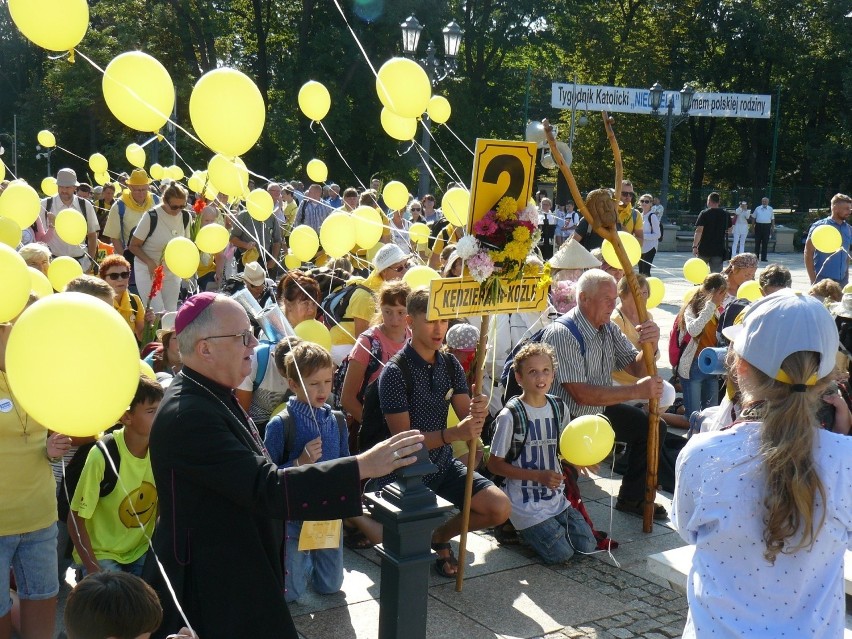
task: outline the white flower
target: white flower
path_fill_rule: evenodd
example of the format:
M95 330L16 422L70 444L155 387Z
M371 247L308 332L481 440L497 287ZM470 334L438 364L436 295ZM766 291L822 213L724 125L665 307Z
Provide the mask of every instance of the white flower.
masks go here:
M465 235L456 243L456 251L463 260L466 260L472 257L479 252L480 248L478 240L473 235Z

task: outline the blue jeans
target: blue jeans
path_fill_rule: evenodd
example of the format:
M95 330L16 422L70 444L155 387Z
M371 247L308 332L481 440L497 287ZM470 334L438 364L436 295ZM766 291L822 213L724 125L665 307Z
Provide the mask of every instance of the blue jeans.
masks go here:
M285 600L289 603L298 600L306 590L309 577L315 593L322 594L333 594L341 589L343 581L343 554L342 539L337 549L329 549L306 551L298 551L299 539L303 521L287 521L286 525L285 544Z
M137 560L128 564L122 564L115 560L107 558L98 559L97 562L102 572L125 572L141 578L145 562L147 553L145 553ZM83 575L88 574L84 566L83 569Z
M699 412L708 406L716 406L718 402L719 383L717 375L709 375L701 372L698 366L698 357L697 353L691 365L688 379L681 378L682 389L685 412L687 418L694 412Z
M518 531L524 541L530 545L546 564L553 564L567 562L577 550L582 553L590 553L596 549L597 543L591 529L579 511L569 506L561 513L540 523L525 529Z
M4 617L10 612L12 605L9 595L10 581L10 567L15 576L18 596L24 600L47 600L57 596L59 589L59 581L57 575L57 529L54 523L45 528L26 533L0 536L0 617Z

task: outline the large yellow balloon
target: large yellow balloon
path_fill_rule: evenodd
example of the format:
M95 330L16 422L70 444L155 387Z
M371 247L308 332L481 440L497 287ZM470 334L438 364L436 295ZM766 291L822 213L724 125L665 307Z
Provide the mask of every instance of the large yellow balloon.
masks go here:
M693 257L685 262L683 268L683 273L686 280L694 284L701 284L710 272L710 269L708 264L699 258Z
M431 98L428 104L427 112L431 120L439 124L445 124L451 115L451 107L449 102L444 96L436 95Z
M438 272L426 265L417 265L407 271L403 277L403 280L408 283L412 290L421 286L428 286L431 281L441 277Z
M166 170L166 177L174 181L178 181L182 180L185 176L183 169L179 166L175 165L170 165Z
M94 177L97 184L102 186L107 184L110 180L110 175L106 172L101 173L97 173Z
M274 202L272 196L264 189L255 189L246 197L246 205L249 215L253 218L259 221L264 221L272 215L274 206Z
M131 165L138 168L144 168L146 157L145 149L137 143L130 143L126 149L126 158Z
M6 167L4 162L0 158L0 180L4 180L6 172Z
M736 297L740 298L744 298L751 302L755 301L763 296L759 283L754 280L749 280L740 285L740 286L736 292Z
M641 246L633 235L624 231L619 231L618 234L630 262L634 266L638 264L641 257ZM618 258L613 245L609 240L604 240L602 247L602 255L607 263L614 268L621 269L623 268Z
M246 75L234 69L228 68L220 68L207 73L200 78L193 89L190 100L190 118L196 133L204 143L214 151L229 157L239 156L250 150L257 141L263 129L266 113L264 102L260 92L254 82Z
M322 83L312 80L304 84L300 89L298 95L298 103L301 110L305 116L314 121L321 121L327 114L331 105L331 99L329 91Z
M39 299L45 297L54 293L53 287L45 274L33 267L28 267L28 271L31 279L31 290L38 295Z
M646 302L646 308L650 309L658 306L663 300L665 292L665 287L663 281L659 278L651 276L647 278L649 290L649 296Z
M457 227L463 227L467 225L469 214L470 194L467 190L460 188L452 188L445 193L441 203L444 216L451 224Z
M241 158L236 157L233 161L218 153L208 162L208 177L210 182L216 190L227 195L240 197L244 195L248 187L249 176L248 171Z
M81 213L73 209L64 209L57 214L55 220L55 227L57 235L64 241L72 245L80 245L84 240L88 231L86 220Z
M204 226L199 229L195 242L200 251L213 255L218 253L226 248L229 242L230 234L228 230L223 226L217 223L212 223Z
M408 203L409 192L403 183L398 181L390 181L385 185L382 194L385 204L392 210L399 210L404 208Z
M55 146L56 142L55 135L50 131L45 129L40 131L37 135L37 140L40 145L47 148L51 148Z
M346 213L340 212L329 215L322 224L320 232L320 242L327 255L332 258L340 258L354 248L356 240L356 227L355 218Z
M415 118L404 117L397 114L387 108L383 108L380 116L381 124L386 133L395 140L404 141L412 140L416 134L417 126L417 122Z
M4 217L0 217L0 243L4 244L14 249L21 243L22 235L22 230L18 224L13 220Z
M30 186L22 181L14 181L0 195L0 216L9 218L15 221L22 229L31 226L36 220L39 214L41 203L37 192Z
M615 439L615 434L608 420L603 415L587 415L572 420L564 429L560 437L560 453L566 461L577 466L590 466L598 463L606 457L612 449Z
M383 64L377 74L376 85L378 96L383 106L402 117L411 118L417 118L426 110L431 96L431 85L424 69L415 61L405 58L392 58Z
M70 281L84 273L79 262L73 258L68 256L62 256L54 259L49 265L47 276L54 290L61 292Z
M413 243L421 244L428 241L429 235L429 227L425 223L419 222L412 225L409 230L409 235Z
M108 168L108 160L102 153L95 153L90 156L88 164L94 174L107 172Z
M31 287L31 278L25 261L16 251L4 244L0 244L0 322L7 322L15 318L24 308L29 298Z
M383 221L379 211L373 207L364 205L356 208L351 214L355 219L355 242L361 248L369 250L379 242L384 232Z
M157 163L153 163L149 168L149 174L153 180L162 180L165 176L165 168L161 164Z
M294 228L290 235L289 242L290 249L293 255L302 262L308 262L312 260L318 251L320 244L319 237L312 227L305 225L301 225Z
M139 360L141 374L147 377L152 380L157 381L156 374L153 369L148 363L143 360Z
M832 226L828 225L821 225L814 230L811 234L810 239L814 247L819 251L825 253L833 253L839 250L842 245L842 238L840 232Z
M197 271L200 261L200 255L197 247L190 239L183 237L175 237L167 243L164 253L164 257L166 265L170 271L179 277L186 279L192 277Z
M306 170L307 174L311 180L322 183L328 178L328 170L326 165L322 160L316 159L312 159L307 163Z
M288 253L284 258L284 263L285 267L289 270L293 270L297 269L302 265L302 261L297 258L294 254Z
M296 335L302 339L319 345L330 352L332 344L330 333L328 328L320 322L314 319L309 319L301 322L293 329Z
M139 353L135 338L126 321L110 306L92 296L80 293L64 293L42 299L21 314L10 334L6 354L7 373L12 391L26 413L49 429L72 436L91 436L116 423L127 408L135 394L140 378ZM73 374L81 362L108 373L95 379L90 375ZM45 388L51 388L50 401L45 401Z
M156 132L165 125L174 108L175 95L173 82L166 68L155 58L140 51L133 51L119 54L107 65L102 81L102 89L107 106L116 118L130 128L145 132Z
M89 9L86 0L9 0L8 4L12 19L24 36L40 47L53 51L68 51L74 49L85 36L89 23Z

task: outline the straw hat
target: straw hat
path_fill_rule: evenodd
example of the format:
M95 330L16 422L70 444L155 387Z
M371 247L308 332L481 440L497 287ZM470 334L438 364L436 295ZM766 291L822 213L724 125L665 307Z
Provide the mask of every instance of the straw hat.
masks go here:
M572 238L562 244L558 250L549 261L549 263L553 269L584 269L600 267L602 263L597 259L583 246Z

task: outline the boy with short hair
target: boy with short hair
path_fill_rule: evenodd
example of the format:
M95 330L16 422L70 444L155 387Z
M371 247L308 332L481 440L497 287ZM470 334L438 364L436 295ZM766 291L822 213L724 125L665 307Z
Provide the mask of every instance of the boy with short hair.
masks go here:
M68 596L64 614L65 631L68 639L148 638L159 626L162 620L162 609L156 592L141 579L131 574L102 572L90 575L77 584Z
M142 374L135 395L128 409L120 419L124 427L112 432L119 459L106 460L109 448L100 441L90 450L72 499L68 522L68 531L74 545L74 560L82 565L86 575L102 571L122 571L141 576L150 537L156 521L158 501L148 449L150 432L154 417L164 393L163 388L155 381ZM118 468L118 476L112 491L101 496L101 484L106 473L114 472L113 467Z
M503 488L512 505L511 522L520 535L547 564L561 563L570 559L576 551L587 553L594 551L597 545L593 532L581 513L571 507L563 492L563 477L557 453L560 433L570 417L562 400L547 393L553 383L556 363L552 347L543 343L530 343L519 349L514 359L516 380L523 391L519 397L512 398L498 415L488 466L489 471L506 478Z
M267 424L264 443L273 462L281 467L295 467L349 456L348 434L343 415L333 410L326 402L332 391L333 362L329 352L315 343L301 341L292 346L281 367L277 355L275 361L294 395L288 399L285 410L272 418ZM288 603L298 600L305 592L309 575L314 591L319 594L333 594L340 590L343 580L343 554L341 540L335 548L299 551L299 542L304 522L287 519L286 523L284 568L285 574L285 599Z

